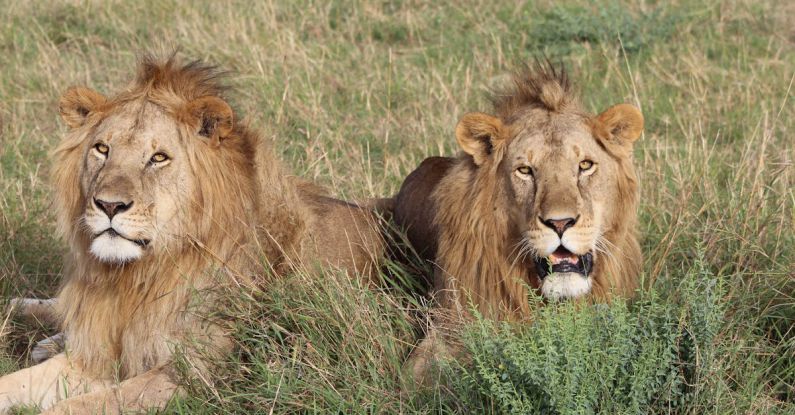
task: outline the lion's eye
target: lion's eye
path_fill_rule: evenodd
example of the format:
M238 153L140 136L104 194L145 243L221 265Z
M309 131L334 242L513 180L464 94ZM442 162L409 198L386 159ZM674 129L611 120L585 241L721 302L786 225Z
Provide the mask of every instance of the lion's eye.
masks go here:
M165 161L169 160L169 158L166 154L162 153L156 153L151 157L150 161L153 163L161 163Z
M109 147L106 145L101 143L97 143L94 147L94 149L98 152L103 155L107 155L109 151Z
M579 163L579 168L581 172L585 172L591 170L594 164L592 161L588 160L584 160Z
M527 166L521 166L516 169L516 170L519 174L527 176L532 176L533 172L531 167Z

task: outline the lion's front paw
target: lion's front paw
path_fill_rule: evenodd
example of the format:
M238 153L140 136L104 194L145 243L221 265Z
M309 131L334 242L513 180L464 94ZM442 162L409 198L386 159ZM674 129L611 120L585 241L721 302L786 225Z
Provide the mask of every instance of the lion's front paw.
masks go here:
M65 337L64 333L59 333L37 342L30 354L31 361L35 364L40 363L56 355L64 350Z

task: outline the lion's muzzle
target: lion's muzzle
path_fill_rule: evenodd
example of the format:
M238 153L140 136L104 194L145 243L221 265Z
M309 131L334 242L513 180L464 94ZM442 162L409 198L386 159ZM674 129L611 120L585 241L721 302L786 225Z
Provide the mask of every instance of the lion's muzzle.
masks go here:
M145 249L150 243L149 239L132 236L140 233L133 230L130 225L135 222L126 217L131 210L133 202L109 202L100 198L93 198L94 208L93 212L87 212L85 221L92 233L92 240L89 251L98 259L103 262L120 264L136 261L142 257Z

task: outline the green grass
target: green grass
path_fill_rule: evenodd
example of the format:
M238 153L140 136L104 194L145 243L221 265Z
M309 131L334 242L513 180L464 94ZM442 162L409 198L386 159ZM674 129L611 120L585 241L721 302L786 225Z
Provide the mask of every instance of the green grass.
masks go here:
M569 305L540 309L536 323L516 327L482 320L465 330L464 345L471 358L445 365L446 385L432 390L412 390L400 370L427 306L397 289L374 292L327 274L322 282L301 274L279 281L270 292L254 299L241 298L227 313L238 316L233 328L239 347L208 382L185 376L189 396L173 402L170 410L192 413L231 412L389 412L704 413L795 413L795 139L795 29L795 8L775 0L745 1L604 2L597 5L581 0L520 2L469 0L449 3L416 1L297 2L0 2L0 263L0 297L53 294L58 286L63 243L54 238L47 183L48 155L63 130L57 115L57 96L71 84L85 84L107 93L118 90L131 74L138 53L145 49L179 47L186 57L206 59L232 71L233 105L270 139L296 173L330 187L340 197L357 198L395 194L404 176L426 156L455 153L454 125L466 111L488 111L484 92L517 65L543 55L566 62L581 89L584 105L595 113L619 101L640 105L648 124L634 151L642 186L640 214L647 288L634 303L575 308ZM27 343L46 332L34 324L5 319L0 317L1 373L25 364Z

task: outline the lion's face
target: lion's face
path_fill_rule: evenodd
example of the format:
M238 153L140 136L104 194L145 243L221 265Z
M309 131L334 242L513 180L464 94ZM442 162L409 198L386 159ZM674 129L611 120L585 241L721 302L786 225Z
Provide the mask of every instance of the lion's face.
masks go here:
M604 247L603 235L610 222L608 215L616 214L612 208L617 197L617 189L614 183L617 172L617 162L600 147L583 119L569 119L551 118L545 128L520 128L518 134L509 144L500 174L508 178L517 210L515 222L523 237L523 241L533 255L537 273L542 282L542 295L551 298L574 298L589 293L592 281L590 275L599 250Z
M161 109L151 103L131 102L101 120L85 139L84 161L81 173L81 190L85 198L82 220L91 239L90 252L104 263L124 263L138 260L149 250L164 249L177 234L184 219L177 216L186 214L184 207L189 206L193 185L183 146L178 142L179 130L175 121Z
M109 105L104 97L86 88L74 88L67 91L61 99L61 114L71 129L66 140L73 140L82 158L76 169L78 189L56 189L57 192L79 192L80 196L75 213L78 232L82 232L89 242L88 250L98 261L109 264L125 264L138 261L150 254L156 257L164 253L177 250L185 241L186 234L192 232L184 227L197 219L190 215L201 212L195 196L199 188L191 159L197 156L188 151L188 140L204 139L193 132L193 128L212 133L227 114L231 117L231 109L222 101L216 98L202 100L196 105L186 104L186 108L200 112L199 119L187 124L179 115L145 98L129 100ZM209 115L213 123L207 124L200 119Z
M509 125L505 125L498 119L485 114L468 114L461 122L457 131L458 138L464 150L475 156L476 163L486 166L488 160L498 153L501 159L491 167L504 187L510 206L506 209L519 240L515 244L519 253L531 255L535 274L539 277L542 296L551 299L577 298L591 292L594 272L598 272L601 255L611 255L611 244L605 237L623 216L619 180L621 173L620 158L611 146L623 146L626 150L642 131L642 115L630 105L619 105L594 118L575 113L554 113L542 110L531 110Z

